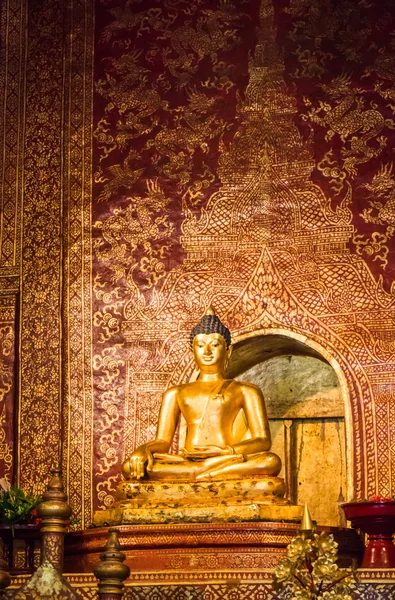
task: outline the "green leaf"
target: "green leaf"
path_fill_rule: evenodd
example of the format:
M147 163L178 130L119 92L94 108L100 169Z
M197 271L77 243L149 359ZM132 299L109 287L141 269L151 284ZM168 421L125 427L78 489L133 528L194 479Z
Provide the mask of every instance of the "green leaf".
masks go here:
M17 486L12 486L8 491L4 490L0 495L0 522L5 524L28 523L31 517L32 510L42 501L41 497L25 493L22 489Z

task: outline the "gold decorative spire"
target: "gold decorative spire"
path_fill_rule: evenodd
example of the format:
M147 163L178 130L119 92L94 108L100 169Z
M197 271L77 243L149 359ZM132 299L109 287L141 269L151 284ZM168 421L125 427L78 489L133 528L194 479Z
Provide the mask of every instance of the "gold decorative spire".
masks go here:
M313 521L311 515L307 506L305 503L304 507L304 511L302 519L300 528L301 532L309 533L313 531L314 527Z
M37 515L42 518L41 533L41 557L43 562L47 558L61 574L63 569L64 541L64 536L67 532L66 527L66 520L70 518L72 511L67 502L67 495L64 491L61 469L55 469L51 472L52 476L46 491L43 496L43 502L37 506Z
M123 581L129 576L130 570L128 566L124 564L126 558L125 554L120 551L120 545L118 537L120 531L114 527L108 530L108 537L105 550L100 556L100 561L96 566L94 570L95 576L99 579L100 583L98 584L100 600L105 600L117 598L122 598L124 591Z
M283 68L283 65L279 48L276 41L276 30L274 8L272 0L261 0L259 16L258 42L255 51L253 62L255 66L266 67L270 69Z
M211 305L210 307L208 307L205 313L205 315L210 315L215 316L215 311Z

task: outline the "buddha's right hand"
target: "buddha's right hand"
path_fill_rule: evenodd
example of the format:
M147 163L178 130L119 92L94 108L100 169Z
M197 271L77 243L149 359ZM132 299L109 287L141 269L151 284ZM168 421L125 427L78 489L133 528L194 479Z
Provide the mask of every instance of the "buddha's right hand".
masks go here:
M131 456L123 465L123 473L126 479L139 479L143 478L145 474L145 470L150 471L153 465L153 457L151 451L144 445L136 449Z

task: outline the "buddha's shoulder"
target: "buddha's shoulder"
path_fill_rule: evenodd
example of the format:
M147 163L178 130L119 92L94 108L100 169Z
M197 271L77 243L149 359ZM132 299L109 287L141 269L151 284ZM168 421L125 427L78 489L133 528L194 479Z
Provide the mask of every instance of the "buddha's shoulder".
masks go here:
M169 387L165 392L165 395L174 396L172 395L177 395L189 389L190 390L197 386L195 382L187 382L189 383L180 384Z
M261 388L255 384L254 383L241 381L233 380L232 385L233 389L236 386L238 389L242 391L247 393L262 394Z
M239 381L231 379L233 380L224 380L224 383L229 382L227 386L230 392L236 392L237 390L245 393L249 393L262 394L261 389L256 385L250 382ZM193 393L194 390L200 390L199 380L194 382L189 382L169 387L166 391L164 395L171 396L184 395L189 393Z

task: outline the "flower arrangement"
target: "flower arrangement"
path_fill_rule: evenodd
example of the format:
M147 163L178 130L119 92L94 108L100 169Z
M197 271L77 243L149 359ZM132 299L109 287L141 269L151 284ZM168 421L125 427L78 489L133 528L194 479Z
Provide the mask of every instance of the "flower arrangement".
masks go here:
M334 540L333 535L322 532L318 534L311 531L303 531L292 540L287 549L287 557L280 561L276 568L273 580L273 586L276 591L282 591L281 597L296 600L352 600L351 592L351 585L353 581L358 581L354 567L350 569L340 569L337 564L337 544Z
M41 497L25 493L19 486L11 486L5 478L0 479L0 523L10 525L34 522L35 516L38 517L34 513L36 506L42 501Z

